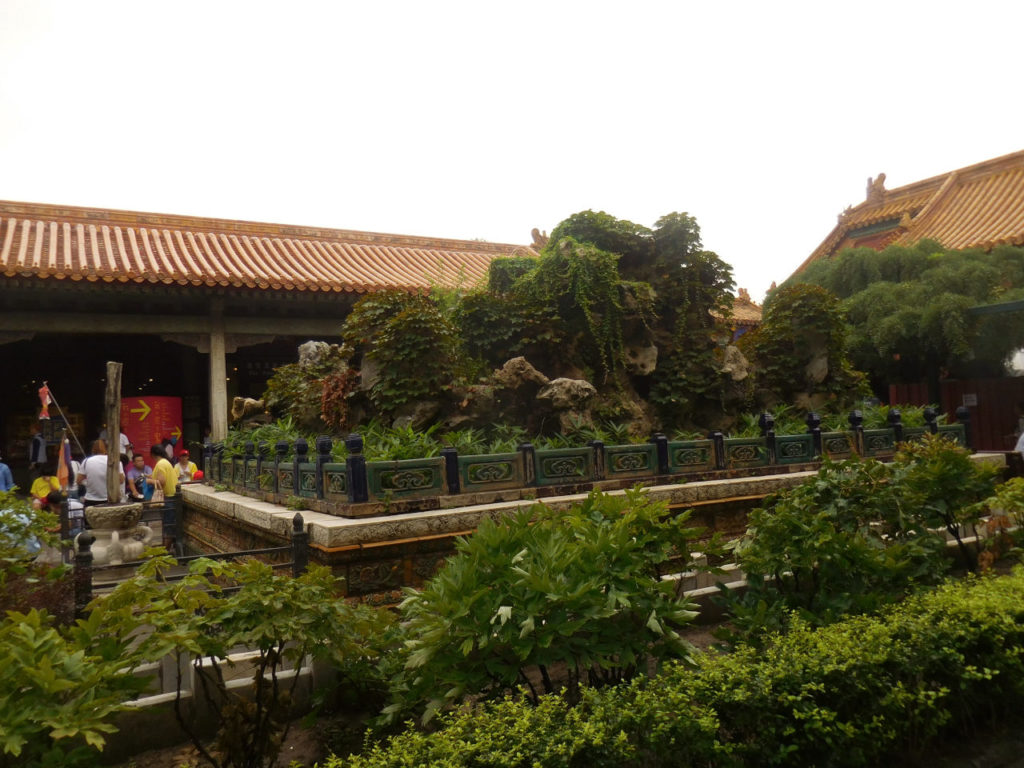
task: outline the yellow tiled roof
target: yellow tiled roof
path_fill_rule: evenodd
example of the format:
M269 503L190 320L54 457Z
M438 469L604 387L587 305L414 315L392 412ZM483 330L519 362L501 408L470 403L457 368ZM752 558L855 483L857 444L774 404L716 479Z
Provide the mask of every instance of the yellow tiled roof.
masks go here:
M490 260L500 256L537 255L530 247L474 241L446 240L366 232L290 226L228 220L0 201L0 275L75 281L206 286L224 286L293 291L362 293L390 288L411 290L428 288L433 284L474 284L485 277Z
M799 273L813 261L834 255L844 248L857 244L865 229L875 227L873 248L893 243L908 244L924 239L932 239L951 249L979 248L987 250L1001 244L1024 245L1024 151L1003 156L891 190L886 190L879 185L866 201L843 212L836 227L795 272Z

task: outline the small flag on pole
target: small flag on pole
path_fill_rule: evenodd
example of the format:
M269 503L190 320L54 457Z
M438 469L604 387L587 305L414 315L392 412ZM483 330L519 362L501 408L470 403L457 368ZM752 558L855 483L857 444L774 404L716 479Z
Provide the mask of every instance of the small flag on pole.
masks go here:
M40 420L50 418L48 407L52 401L48 387L48 383L44 380L43 386L39 388L38 393L41 405L41 410L39 416Z
M62 490L66 491L69 486L70 470L71 464L70 443L66 436L63 439L59 454L57 476Z

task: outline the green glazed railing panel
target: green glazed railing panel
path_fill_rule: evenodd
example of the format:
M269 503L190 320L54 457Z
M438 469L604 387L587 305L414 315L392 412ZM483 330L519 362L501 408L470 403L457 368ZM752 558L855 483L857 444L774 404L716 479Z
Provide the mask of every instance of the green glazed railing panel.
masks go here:
M953 439L959 446L966 446L966 432L963 424L954 424L950 425L938 425L938 434L948 439Z
M440 495L444 490L444 460L440 457L431 458L383 462L367 462L367 471L370 498L380 501L398 498L410 498Z
M323 465L324 481L324 496L326 501L347 502L348 498L347 491L347 468L345 463L327 463Z
M298 464L299 470L299 497L314 499L317 497L316 478L316 464L311 462L306 462Z
M823 432L821 436L822 442L822 453L830 459L841 460L854 456L855 450L853 434L848 432Z
M594 465L593 448L574 448L539 450L535 452L536 481L538 485L552 485L569 484L589 481L594 478Z
M257 460L254 458L252 459L243 460L243 467L244 487L249 490L259 490L259 479L257 473Z
M903 427L902 442L916 442L922 440L925 434L929 432L928 428L924 427Z
M238 458L231 459L231 472L232 484L243 489L245 486L245 464L244 459Z
M864 455L869 457L892 453L896 450L895 431L891 428L885 428L883 429L876 429L864 430L863 436L864 448Z
M294 479L294 471L291 463L282 465L277 469L278 479L277 493L288 495L293 495Z
M765 438L726 438L724 442L725 458L726 469L748 468L768 465L768 456Z
M799 434L797 435L782 435L776 436L776 463L781 465L810 462L814 460L813 436L809 434Z
M465 492L476 492L521 487L525 485L522 455L516 452L511 453L458 456L459 475L462 489Z
M632 477L651 476L658 474L657 447L653 444L638 444L634 445L605 446L605 471L607 478L611 479Z
M696 440L692 441L674 441L668 443L669 465L669 473L679 473L709 471L716 469L716 461L714 453L714 444L712 440Z

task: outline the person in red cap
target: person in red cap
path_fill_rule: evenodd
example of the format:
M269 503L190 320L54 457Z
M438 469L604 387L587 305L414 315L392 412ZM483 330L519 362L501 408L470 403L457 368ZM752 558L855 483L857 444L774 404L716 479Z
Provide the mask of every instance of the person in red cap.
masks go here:
M190 461L188 450L183 449L177 453L177 462L175 466L178 473L178 479L179 483L184 482L191 482L198 469L195 463Z

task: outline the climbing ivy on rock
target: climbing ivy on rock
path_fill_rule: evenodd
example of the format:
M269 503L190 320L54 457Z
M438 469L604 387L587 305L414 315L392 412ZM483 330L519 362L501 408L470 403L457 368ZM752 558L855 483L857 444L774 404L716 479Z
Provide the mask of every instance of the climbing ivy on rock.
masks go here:
M848 355L848 330L837 298L824 288L803 284L783 286L772 293L766 301L761 325L742 339L741 346L757 361L757 386L770 392L780 401L792 402L799 396L823 399L840 409L866 390L865 376L853 368ZM825 403L806 402L819 407Z
M455 326L429 296L395 291L386 291L369 295L357 303L343 326L342 335L353 354L353 361L359 361L364 375L363 388L367 389L369 398L378 413L389 414L402 405L421 399L443 397L463 373L465 363ZM373 381L365 381L367 367L374 368Z

